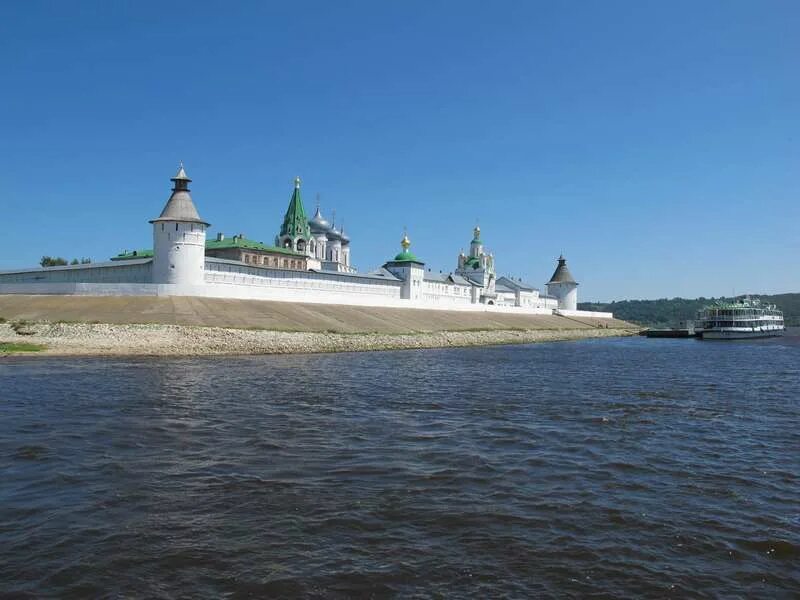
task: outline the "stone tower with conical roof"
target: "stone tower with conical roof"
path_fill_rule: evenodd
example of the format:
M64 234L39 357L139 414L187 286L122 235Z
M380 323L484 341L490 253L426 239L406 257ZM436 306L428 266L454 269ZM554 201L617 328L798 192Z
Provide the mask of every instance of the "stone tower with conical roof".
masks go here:
M162 284L203 285L204 281L206 231L210 224L201 219L191 197L188 185L191 181L181 163L178 172L171 180L174 184L171 195L159 217L149 222L153 225L154 254L153 265L153 283Z
M559 309L566 310L577 310L577 288L578 284L573 277L566 264L566 259L561 255L558 260L558 264L550 280L547 284L548 295L555 297L558 301Z

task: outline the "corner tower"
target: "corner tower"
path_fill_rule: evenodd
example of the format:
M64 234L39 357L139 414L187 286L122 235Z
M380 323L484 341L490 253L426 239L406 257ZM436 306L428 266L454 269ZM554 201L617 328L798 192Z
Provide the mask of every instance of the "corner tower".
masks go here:
M577 288L578 284L574 279L569 270L566 264L566 259L561 255L558 260L558 265L547 285L548 295L555 297L558 301L559 309L568 310L577 310Z
M159 217L149 222L153 225L154 258L153 263L153 283L166 284L200 285L204 283L204 275L206 230L210 225L201 219L192 200L188 186L191 180L187 175L181 162L178 173L172 178L173 186L172 193Z

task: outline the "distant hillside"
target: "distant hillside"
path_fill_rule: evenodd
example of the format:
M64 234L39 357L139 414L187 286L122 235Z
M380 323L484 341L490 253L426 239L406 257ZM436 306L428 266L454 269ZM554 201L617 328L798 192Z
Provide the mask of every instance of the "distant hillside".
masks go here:
M584 310L611 311L616 318L651 327L663 327L676 326L681 321L694 319L698 310L716 300L733 300L729 298L701 298L695 299L685 299L681 298L650 300L629 300L607 303L579 303L578 308ZM775 305L784 312L785 321L787 326L800 326L800 293L757 296L764 302Z

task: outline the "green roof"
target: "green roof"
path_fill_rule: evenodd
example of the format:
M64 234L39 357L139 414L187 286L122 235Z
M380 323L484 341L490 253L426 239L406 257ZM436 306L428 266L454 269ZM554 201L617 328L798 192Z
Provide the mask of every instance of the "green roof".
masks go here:
M221 249L238 248L258 250L297 256L305 256L304 254L296 252L290 249L273 246L238 236L233 236L222 240L212 239L206 241L206 249Z
M112 261L125 260L139 259L146 258L152 258L154 254L152 249L147 249L143 250L138 250L121 252L116 256L111 258Z
M470 268L476 269L480 268L480 259L477 257L470 257L464 262L465 266L472 267Z
M407 250L403 250L403 251L396 255L394 259L393 258L394 262L416 262L420 263L423 262L414 255L414 254Z
M213 239L206 241L206 249L220 250L224 249L237 248L259 250L293 256L304 256L306 255L288 249L267 245L260 242L236 236L221 240ZM144 250L137 250L121 253L110 259L114 261L147 258L153 258L153 249L146 249Z
M293 238L301 237L307 239L311 237L310 227L301 198L299 177L295 181L295 186L279 235L283 236L287 235Z

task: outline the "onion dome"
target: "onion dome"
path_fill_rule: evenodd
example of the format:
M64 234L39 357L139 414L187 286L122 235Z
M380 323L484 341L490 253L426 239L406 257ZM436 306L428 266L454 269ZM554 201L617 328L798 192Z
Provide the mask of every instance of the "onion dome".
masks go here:
M474 235L473 239L473 243L475 242L479 242L480 244L480 237L481 231L480 227L476 225L476 226L473 231L473 235Z
M336 228L335 223L335 211L334 209L332 220L330 227L327 233L327 237L329 241L342 241L342 236L340 231Z
M412 253L409 250L411 243L407 235L405 232L401 242L402 251L394 257L394 262L416 262L421 263L421 261Z
M577 284L566 265L566 259L561 255L558 260L558 265L553 275L548 283L570 283Z
M181 161L177 174L171 180L174 184L171 195L160 215L157 219L151 220L150 223L170 221L197 223L208 226L209 224L200 218L199 214L193 202L188 185L192 181L187 175Z
M343 243L349 243L350 241L350 237L345 233L344 226L341 227L340 233L341 239Z
M321 215L321 211L319 205L317 205L316 211L313 217L309 221L309 225L311 229L312 233L326 233L331 230L331 226L329 222Z

